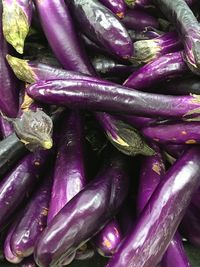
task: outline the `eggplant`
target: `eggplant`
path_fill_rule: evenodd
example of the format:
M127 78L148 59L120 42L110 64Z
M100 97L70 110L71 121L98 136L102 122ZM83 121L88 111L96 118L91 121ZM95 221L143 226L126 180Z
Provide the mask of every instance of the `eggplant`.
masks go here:
M30 192L35 183L38 176L42 169L44 164L48 157L50 152L41 150L43 151L32 153L24 157L4 178L0 183L0 206L1 210L0 225L1 230L5 223L10 216L20 204L21 204L28 192Z
M124 87L116 84L106 85L103 83L92 82L68 79L69 80L58 80L40 81L26 88L28 95L35 99L35 100L50 104L54 104L68 106L75 108L84 108L94 110L100 110L133 115L156 117L154 116L167 117L184 118L184 120L198 120L199 108L200 105L198 97L194 95L188 96L168 96L146 93Z
M160 263L161 259L176 231L190 203L193 194L200 183L200 178L199 174L200 168L199 164L200 156L200 151L198 147L190 148L190 149L181 156L168 171L161 181L152 195L148 203L139 218L136 225L130 234L126 238L120 247L118 251L108 263L107 267L122 267L137 266L144 267L156 266Z
M0 125L1 133L3 137L4 138L8 137L10 135L14 132L13 125L10 123L12 122L10 122L4 118L2 117L4 116L0 116Z
M132 30L141 31L147 29L148 27L151 28L158 28L159 24L157 19L146 12L142 10L134 9L127 9L125 16L121 21L125 26L127 28Z
M35 248L35 259L37 264L42 267L46 266L61 265L65 265L65 258L74 252L79 248L104 227L107 222L112 218L123 202L127 194L128 188L128 181L126 159L117 153L115 152L110 158L106 165L96 178L89 183L85 188L66 204L63 208L53 219L42 234Z
M42 27L49 43L53 51L57 58L63 66L65 68L69 70L74 70L90 75L92 72L94 75L94 71L85 53L84 48L82 48L74 27L71 15L68 8L65 4L64 0L54 0L50 1L46 0L41 1L39 0L34 0L39 14ZM51 23L48 22L51 21Z
M119 224L116 219L114 219L106 225L93 239L94 244L99 254L105 257L112 257L116 252L122 240L122 235Z
M122 119L120 120L124 121L129 124L138 129L140 129L144 127L155 123L156 121L156 119L152 118L144 117L134 116L126 115L122 115L118 117L120 118L118 119Z
M73 14L80 26L83 33L89 38L93 41L99 43L113 54L125 59L131 58L133 54L133 45L130 37L127 31L120 21L116 18L112 12L96 0L87 1L77 0L66 1L70 6ZM117 42L114 40L118 40Z
M188 145L182 144L184 145L177 144L179 145L175 144L165 144L162 146L165 151L171 156L177 158L178 158L188 149Z
M31 22L32 16L32 1L30 0L4 0L2 1L3 7L3 14L2 18L3 26L3 30L4 36L8 43L9 43L15 48L18 53L23 54L24 46L25 39L28 34Z
M126 8L126 6L124 0L100 0L100 2L108 8L116 15L120 18L123 18L125 14Z
M11 117L16 117L18 112L18 91L17 89L18 83L12 72L12 71L6 61L6 55L9 51L8 52L8 47L3 37L2 26L2 0L0 3L0 85L1 83L0 92L1 97L0 100L0 109L6 116Z
M148 8L152 7L153 4L153 0L124 0L129 7L133 7L136 6L144 8ZM185 1L189 6L193 5L196 1L197 0L185 0Z
M143 66L136 71L131 74L124 83L125 86L128 87L140 90L143 90L150 91L154 85L161 82L179 77L183 75L188 72L188 68L184 60L181 52L173 52L175 53L170 53L156 59Z
M19 221L11 236L10 243L11 249L14 255L16 255L21 258L28 257L33 253L34 247L43 230L44 230L47 224L47 217L51 191L52 178L49 172L43 179L42 183L31 198L24 210L22 216Z
M177 1L169 0L153 0L156 6L158 6L168 19L173 23L177 30L183 43L184 47L184 52L185 60L189 68L195 73L199 75L200 73L200 40L199 42L200 36L200 26L195 16L192 11L184 0L175 0Z
M175 144L195 144L200 143L200 134L199 136L200 128L200 123L198 122L173 122L175 123L168 124L149 126L142 129L142 134L146 137L159 143L164 143L164 144L168 143Z
M176 32L170 32L162 35L156 38L145 40L136 41L134 44L134 48L135 52L134 58L139 62L147 63L166 54L179 51L182 49L182 45L180 40Z
M77 111L73 111L65 115L63 120L62 135L59 141L58 149L54 172L52 189L48 215L48 223L52 222L51 221L62 208L77 194L83 189L86 184L86 181L84 165L84 153L83 149L84 143L83 119L81 114Z

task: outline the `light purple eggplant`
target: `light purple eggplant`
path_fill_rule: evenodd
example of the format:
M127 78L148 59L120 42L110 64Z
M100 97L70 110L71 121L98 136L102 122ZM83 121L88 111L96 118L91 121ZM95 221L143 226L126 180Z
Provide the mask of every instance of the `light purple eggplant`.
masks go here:
M134 9L127 9L125 16L121 21L126 27L127 28L133 30L140 31L144 30L148 28L158 28L159 24L157 19L146 12L142 10Z
M132 41L127 31L120 21L116 18L112 12L96 0L85 1L77 0L71 0L66 3L71 6L71 10L77 21L82 32L89 38L95 42L97 42L107 49L113 54L125 59L131 58L133 54L133 46ZM117 42L114 40L118 40ZM101 23L98 22L101 21Z
M126 6L124 0L100 0L100 2L108 8L116 15L120 18L123 18L125 14L126 8Z
M175 53L170 53L158 58L143 66L136 71L131 74L124 83L125 86L135 89L142 90L151 91L153 86L154 86L158 83L179 77L187 73L188 72L188 68L184 60L181 52L173 52Z
M200 129L200 123L198 122L173 122L175 123L168 124L149 126L142 129L142 132L144 136L159 143L164 143L164 144L168 143L175 144L196 144L200 143L200 133L199 135Z
M8 43L9 43L15 48L18 53L23 54L24 47L24 43L29 31L30 26L32 17L32 9L33 5L31 0L4 0L2 1L3 5L3 15L2 19L3 25L3 30L4 36Z
M200 174L199 176L200 167L199 163L200 157L200 152L199 147L191 148L179 158L163 177L162 181L160 182L140 216L135 227L123 242L118 251L108 263L107 267L134 267L138 266L143 267L157 266L160 262L181 221L192 198L192 196L196 189L200 184Z
M12 236L10 240L11 249L14 254L22 258L30 256L33 252L36 243L42 232L45 228L47 224L47 219L50 197L51 191L52 179L51 175L48 171L47 175L43 177L43 180L39 187L31 198L29 202L25 208L19 221L16 227L13 232Z
M182 45L177 33L175 32L168 32L156 38L147 40L136 41L134 44L135 53L134 58L139 62L147 63L166 54L179 51L182 49Z
M112 257L116 252L122 240L122 235L119 224L116 219L114 219L106 225L93 239L93 242L99 254L105 257Z
M50 2L47 0L39 1L41 0L35 0L36 7L40 16L40 20L45 34L52 49L58 59L65 69L79 71L86 74L95 73L85 53L84 48L82 48L75 29L72 19L71 15L68 8L65 4L64 0L51 0ZM51 21L51 23L48 22Z

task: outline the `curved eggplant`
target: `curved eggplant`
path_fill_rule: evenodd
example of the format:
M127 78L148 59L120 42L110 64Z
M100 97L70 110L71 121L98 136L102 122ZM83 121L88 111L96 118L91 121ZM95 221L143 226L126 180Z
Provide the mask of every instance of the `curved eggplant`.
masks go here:
M100 2L108 8L115 14L120 18L123 18L125 14L126 8L126 6L124 0L100 0Z
M46 266L64 265L66 257L70 255L86 242L94 235L102 229L109 220L116 212L123 202L127 194L128 188L128 180L126 170L126 159L121 157L121 155L115 153L115 156L110 159L108 164L97 177L97 178L93 180L79 193L57 214L44 231L35 248L35 259L37 264L42 267Z
M121 245L118 251L110 261L106 267L130 267L134 267L138 266L143 267L157 266L160 262L164 253L176 231L189 205L193 194L200 183L200 177L199 173L200 169L199 163L200 157L200 151L198 146L190 149L180 157L168 171L159 184L150 199L138 220L137 224Z
M99 43L114 54L122 58L126 58L127 59L132 57L133 53L133 45L130 37L127 31L120 21L116 18L112 12L96 0L85 1L79 0L72 0L67 2L71 7L72 12L79 24L81 28L82 32L92 40ZM114 40L118 40L117 42Z

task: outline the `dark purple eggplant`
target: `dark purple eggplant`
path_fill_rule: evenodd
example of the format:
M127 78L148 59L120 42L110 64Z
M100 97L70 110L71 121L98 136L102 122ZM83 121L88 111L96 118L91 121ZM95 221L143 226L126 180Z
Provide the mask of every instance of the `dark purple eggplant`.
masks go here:
M115 254L122 240L122 235L119 224L116 219L114 219L106 225L93 239L94 244L99 254L105 257L110 257Z
M164 151L168 153L171 156L175 158L179 158L188 148L188 145L172 144L165 144L161 147L163 147Z
M6 61L6 55L8 52L8 47L3 37L2 26L2 2L1 0L0 7L0 85L1 83L0 90L1 97L0 100L0 109L6 116L11 117L16 117L18 112L18 91L17 89L18 83Z
M136 41L134 44L135 53L134 58L139 62L147 63L166 54L179 51L182 49L182 45L180 40L176 32L170 32L162 35L156 38L147 40Z
M86 184L86 180L84 167L84 163L83 140L84 140L83 133L83 120L81 114L77 111L73 111L69 114L70 115L66 114L63 120L62 135L59 141L58 151L56 160L55 165L52 189L48 215L48 224L55 216L71 199L83 189Z
M108 8L116 15L120 18L123 18L125 14L126 8L126 6L124 0L100 0L100 2Z
M200 123L198 122L175 122L175 123L159 125L149 126L142 129L142 132L144 136L157 142L167 144L165 143L184 144L195 144L200 143Z
M170 53L156 59L147 64L140 68L127 78L127 79L124 83L125 86L140 90L144 90L148 91L152 90L152 86L156 84L167 80L176 78L181 76L187 73L188 72L188 68L184 60L181 52L173 52L175 53Z
M71 0L66 3L71 6L71 10L76 19L80 26L81 31L89 38L95 42L97 42L114 54L122 58L128 58L132 57L133 53L133 45L130 37L127 31L120 21L116 18L112 12L96 0L87 1L77 0Z
M65 265L65 258L75 251L93 236L102 229L109 220L116 212L123 202L127 194L128 188L128 180L126 170L126 159L121 157L122 156L115 152L115 155L107 162L106 166L99 174L96 179L93 180L79 193L57 214L44 231L35 248L35 259L37 264L41 267L55 265Z
M25 39L28 34L31 22L32 16L32 1L28 0L4 0L2 1L3 5L3 14L2 18L3 26L3 30L4 36L8 43L10 43L17 51L17 52L22 54L24 49L24 45Z
M140 216L136 225L132 231L123 242L118 251L110 261L106 267L119 267L134 267L138 266L143 267L157 266L161 261L162 257L175 233L190 203L193 194L200 183L200 167L199 163L200 159L200 151L198 146L190 149L180 157L168 171L159 184L154 192L145 208Z
M2 228L9 217L21 203L24 199L29 190L30 192L35 183L38 176L50 152L48 151L40 151L38 152L29 154L22 159L3 179L0 184L0 205L1 211L0 224L0 228Z
M24 210L22 216L13 232L10 242L11 249L14 255L22 258L30 256L33 253L34 247L43 230L44 230L47 224L47 217L50 198L52 181L51 173L48 173L46 177L44 177L42 183L31 198Z
M35 3L40 16L40 20L45 34L52 49L58 59L65 68L69 70L74 70L79 71L83 73L88 74L95 73L84 51L84 48L82 48L72 21L72 18L67 6L65 5L64 0L51 0L50 2L47 0L39 1L41 0L35 0ZM48 22L51 21L51 23Z
M106 83L86 81L67 79L69 80L58 80L40 81L27 87L27 93L34 99L50 104L54 104L68 106L75 108L84 108L94 110L100 110L133 115L145 116L149 116L153 117L157 116L164 117L177 117L191 120L191 118L198 120L200 103L198 97L194 95L188 96L166 96L141 92L118 85L104 85Z
M159 24L157 19L146 12L142 10L134 9L127 9L125 16L122 20L121 20L126 27L126 28L139 31L147 29L148 27L151 28L158 28Z
M4 116L0 116L0 130L3 137L4 138L8 137L10 135L14 132L13 126L12 126L11 122L10 122L4 118L2 117Z
M200 73L200 40L199 42L200 36L200 26L195 16L192 11L184 0L153 0L156 6L158 6L165 15L175 26L179 34L184 46L184 52L185 60L191 70L195 73L199 75Z

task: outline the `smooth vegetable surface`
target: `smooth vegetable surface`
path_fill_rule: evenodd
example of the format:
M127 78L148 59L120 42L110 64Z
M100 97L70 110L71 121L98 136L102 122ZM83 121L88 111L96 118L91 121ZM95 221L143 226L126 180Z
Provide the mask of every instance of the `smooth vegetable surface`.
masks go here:
M120 18L124 17L126 9L126 6L124 0L100 0L100 2L106 6L108 8L115 14Z

